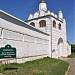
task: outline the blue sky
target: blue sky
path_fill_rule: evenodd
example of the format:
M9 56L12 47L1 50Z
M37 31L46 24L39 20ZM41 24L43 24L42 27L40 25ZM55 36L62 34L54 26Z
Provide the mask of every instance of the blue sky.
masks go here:
M38 7L40 0L0 0L0 9L3 10L8 13L16 17L21 19L22 20L27 21L28 16L31 12L33 14L34 13L39 10L37 9L40 7ZM67 25L67 36L68 40L71 44L75 43L75 35L74 31L75 33L74 27L75 29L74 17L75 19L74 12L75 7L74 4L74 0L45 0L46 4L47 2L48 10L49 10L55 13L56 14L58 14L59 8L63 11L64 15L65 19L66 17Z

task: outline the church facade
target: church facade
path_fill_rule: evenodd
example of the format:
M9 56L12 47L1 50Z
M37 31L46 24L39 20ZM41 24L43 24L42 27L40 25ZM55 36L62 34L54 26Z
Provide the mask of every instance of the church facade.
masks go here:
M26 61L35 60L33 59L38 59L49 56L49 57L54 58L66 57L71 54L71 47L67 41L66 30L66 21L63 15L63 12L61 11L58 12L58 15L57 15L52 12L51 12L47 9L47 5L44 0L41 0L40 4L39 5L39 11L35 12L34 14L30 14L28 18L28 20L29 21L25 22L1 10L0 11L0 47L4 47L5 45L9 44L14 47L16 48L16 58L1 59L0 60L1 61L3 60L4 63L9 62L9 63L14 62L21 63Z
M30 14L28 20L28 24L29 24L42 31L49 34L51 36L49 42L50 40L50 45L49 43L50 47L51 45L50 50L53 52L52 55L54 58L58 57L56 58L64 56L65 58L67 55L67 48L68 50L67 46L67 42L66 29L66 21L63 15L63 12L61 11L58 12L58 15L54 14L54 13L49 11L48 9L47 11L47 5L44 0L41 0L40 4L39 5L39 11L35 12L34 14ZM69 48L71 54L71 49L69 46Z

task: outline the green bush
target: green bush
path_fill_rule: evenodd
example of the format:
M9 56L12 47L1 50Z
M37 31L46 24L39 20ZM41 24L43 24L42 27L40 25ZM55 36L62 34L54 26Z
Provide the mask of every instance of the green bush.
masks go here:
M75 44L72 44L71 47L71 52L74 53L75 53Z

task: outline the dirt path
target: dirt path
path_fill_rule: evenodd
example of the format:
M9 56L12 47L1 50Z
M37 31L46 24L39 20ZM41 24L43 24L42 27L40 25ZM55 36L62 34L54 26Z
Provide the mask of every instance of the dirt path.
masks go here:
M61 58L61 60L63 60L69 63L71 68L70 69L69 74L67 75L75 75L75 58Z

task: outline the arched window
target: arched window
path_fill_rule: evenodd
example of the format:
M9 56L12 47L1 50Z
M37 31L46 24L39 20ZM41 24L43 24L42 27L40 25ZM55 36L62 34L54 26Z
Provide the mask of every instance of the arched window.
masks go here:
M40 26L41 27L46 27L46 21L44 20L42 20L39 22Z
M61 24L59 22L59 28L61 31Z
M33 22L32 22L29 24L35 27L35 23Z
M53 19L53 27L57 28L56 27L56 23Z

